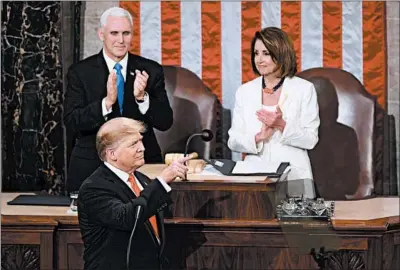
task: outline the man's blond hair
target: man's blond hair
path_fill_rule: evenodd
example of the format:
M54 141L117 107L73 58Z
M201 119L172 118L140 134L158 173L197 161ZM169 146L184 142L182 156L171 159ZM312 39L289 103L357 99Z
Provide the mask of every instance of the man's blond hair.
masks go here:
M104 124L101 127L97 133L96 138L96 148L99 156L101 160L106 161L106 149L115 149L124 138L131 135L139 135L146 131L145 125L141 122L129 118L119 117L108 121Z

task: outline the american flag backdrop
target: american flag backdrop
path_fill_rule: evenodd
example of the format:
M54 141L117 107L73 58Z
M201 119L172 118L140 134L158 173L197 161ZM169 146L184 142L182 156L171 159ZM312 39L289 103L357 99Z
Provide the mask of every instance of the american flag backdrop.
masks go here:
M235 93L239 85L254 78L250 60L250 41L256 31L268 26L280 27L289 34L293 41L297 54L299 71L315 67L338 67L350 72L363 83L368 92L376 96L379 104L384 108L386 107L387 62L386 49L385 2L365 1L219 1L156 1L120 1L120 6L130 11L134 19L134 37L132 43L132 52L154 60L164 65L176 65L184 67L197 74L218 97L224 108L233 109Z

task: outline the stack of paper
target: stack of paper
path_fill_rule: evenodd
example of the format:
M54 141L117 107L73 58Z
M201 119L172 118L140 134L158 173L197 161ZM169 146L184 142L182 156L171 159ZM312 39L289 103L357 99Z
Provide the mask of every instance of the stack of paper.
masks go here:
M279 166L280 166L281 162L267 162L263 161L258 162L252 161L238 161L237 160L236 165L232 171L232 174L243 174L264 173L276 173Z

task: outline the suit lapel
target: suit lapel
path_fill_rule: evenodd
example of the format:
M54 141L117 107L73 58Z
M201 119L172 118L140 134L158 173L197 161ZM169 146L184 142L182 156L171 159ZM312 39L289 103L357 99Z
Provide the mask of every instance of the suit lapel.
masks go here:
M256 110L260 109L262 106L262 77L258 77L257 79L253 81L252 87L252 91L256 92L255 93L254 95L250 95L254 97L254 100L253 100L255 108L257 108Z
M118 178L118 176L113 173L109 170L113 175L115 179L114 180L115 183L129 199L129 200L137 198L136 194L132 191L132 189L127 186L122 180ZM157 243L156 237L151 224L148 219L145 222L145 226L147 230L152 236L154 239L155 243ZM141 177L140 176L138 177L139 174L134 173L135 176L141 184L144 189L147 184L146 181Z
M125 195L127 199L126 201L133 199L136 197L134 193L119 177L106 166L103 164L101 165L105 173L104 172L105 178L106 178L114 183L121 192L121 194L123 194Z
M98 71L97 75L99 79L99 83L103 84L105 86L107 85L107 81L109 73L109 71L106 63L104 58L102 50L101 50L99 54L97 56L97 66L99 70Z
M96 69L97 67L97 72L95 72L95 74L97 77L98 88L99 90L97 91L102 91L101 96L104 97L107 95L107 82L109 73L107 65L104 58L102 50L101 50L99 54L98 53L97 58L96 65L97 63Z
M134 192L114 173L106 166L103 164L101 164L101 167L104 172L104 177L108 180L113 182L118 188L121 192L123 194L126 196L126 202L137 197ZM154 232L151 224L149 220L145 220L145 227L146 229L152 237L154 241L155 245L159 246L161 249L163 246L164 233L163 222L163 216L159 213L157 213L156 216L157 221L160 235L159 234L160 239L160 243L159 245ZM150 181L141 175L135 172L134 174L136 178L141 184L144 189Z
M159 235L160 239L161 247L163 247L164 231L163 222L163 216L161 212L157 212L159 213L156 213L157 227L158 225ZM143 188L144 188L150 183L148 179L142 175L138 173L135 172L134 174L137 180L139 181ZM145 223L147 226L153 237L156 238L154 231L150 222L148 219ZM154 240L157 241L156 239Z
M157 213L156 217L159 231L160 243L160 253L162 253L164 246L165 243L164 238L165 233L163 219L164 221L163 212L161 211Z
M289 78L287 77L284 82L282 87L282 91L279 99L278 104L283 114L285 114L286 109L291 102L292 100L292 96L290 93L290 86L292 83L292 78Z
M103 55L103 51L101 50L97 57L98 77L98 81L100 85L99 88L104 90L103 91L102 95L104 98L107 94L107 83L108 77L110 73ZM110 119L121 116L120 114L119 105L116 101L112 107L112 111L110 115L109 114L109 119Z

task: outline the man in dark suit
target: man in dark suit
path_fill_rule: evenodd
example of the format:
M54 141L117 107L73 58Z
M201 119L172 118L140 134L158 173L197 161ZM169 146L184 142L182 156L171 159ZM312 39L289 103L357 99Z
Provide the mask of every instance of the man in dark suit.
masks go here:
M133 24L131 15L124 9L115 6L105 11L101 17L101 26L98 31L99 38L103 41L103 48L99 54L91 56L80 62L71 66L67 74L68 82L67 91L65 96L64 115L64 121L67 128L67 134L72 134L76 138L75 145L71 154L68 172L67 187L69 192L78 190L82 182L99 166L100 162L95 149L95 135L101 125L108 120L120 116L127 117L141 121L146 124L146 131L143 135L143 143L146 148L145 159L146 163L157 163L162 162L161 151L156 139L153 128L163 131L168 130L173 124L173 114L166 94L163 69L161 65L151 60L132 54L128 52L131 43Z
M101 160L104 161L95 172L84 181L79 191L78 202L78 215L80 228L85 248L84 252L85 270L96 269L127 269L126 261L128 244L135 220L137 205L143 205L143 211L138 221L131 245L129 269L161 269L164 261L162 255L164 243L164 236L162 211L171 201L169 193L171 189L168 184L178 177L184 178L188 169L184 164L190 157L183 158L176 161L160 173L156 179L150 181L148 177L136 170L144 164L144 148L141 134L145 126L140 122L127 118L120 117L108 121L99 129L96 139L96 147Z

